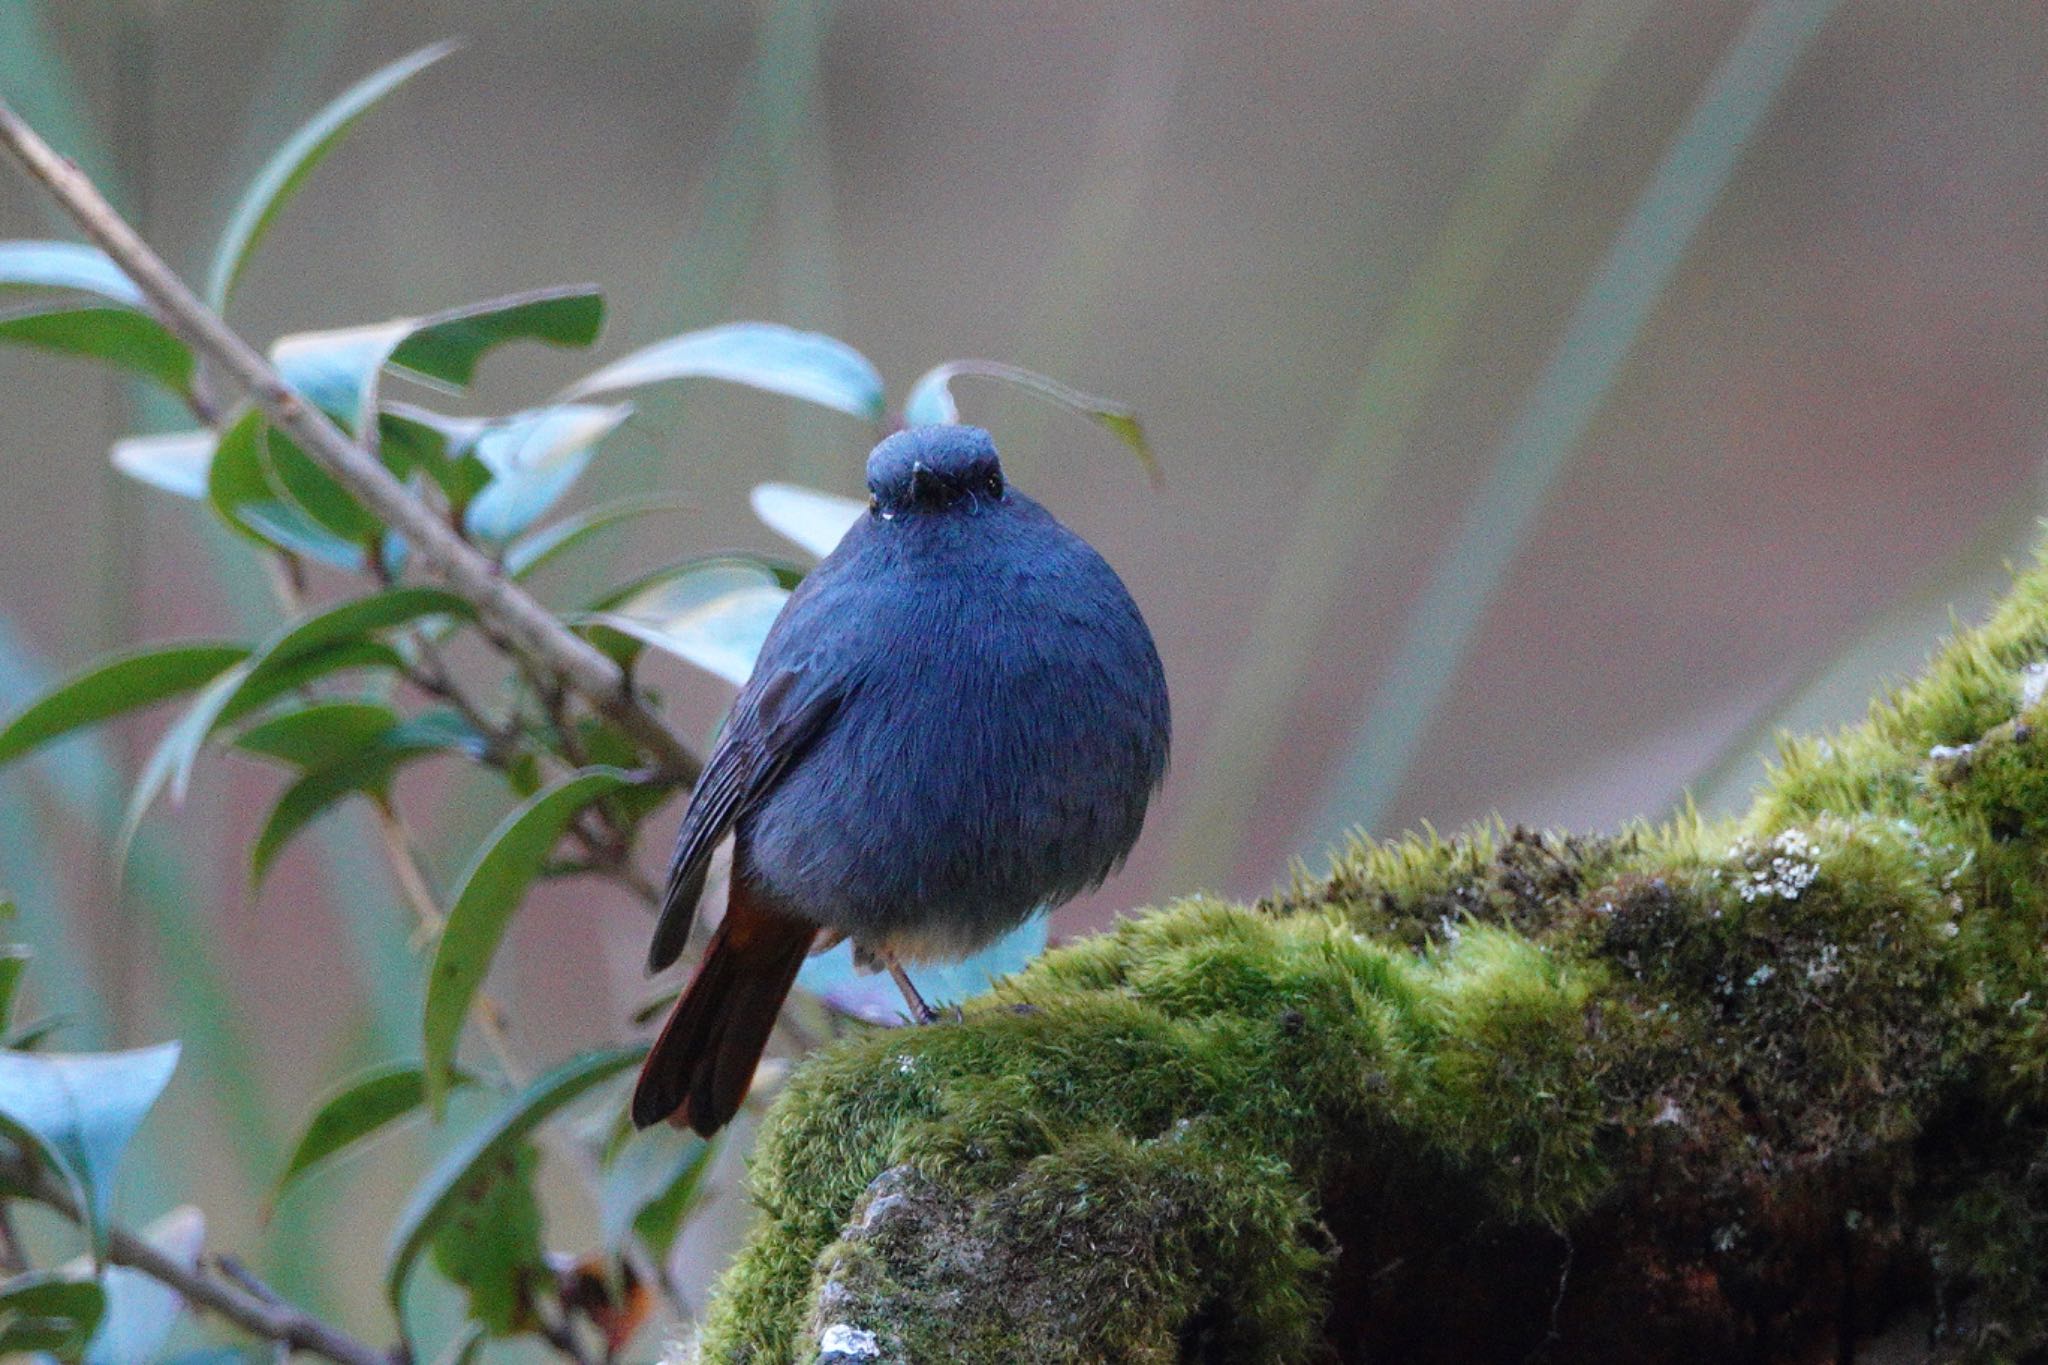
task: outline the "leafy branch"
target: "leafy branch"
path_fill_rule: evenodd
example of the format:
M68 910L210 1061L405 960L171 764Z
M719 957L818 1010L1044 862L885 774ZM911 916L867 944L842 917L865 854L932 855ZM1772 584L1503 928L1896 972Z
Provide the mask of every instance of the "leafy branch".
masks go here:
M283 1346L351 1362L412 1358L404 1311L407 1282L423 1257L468 1295L470 1320L455 1359L486 1336L528 1335L573 1361L614 1357L647 1315L650 1283L681 1304L665 1263L709 1169L710 1145L663 1129L634 1136L622 1123L612 1082L641 1055L635 1046L590 1051L541 1069L517 1057L484 982L531 887L549 877L597 874L651 904L658 894L633 857L642 824L699 766L635 674L650 647L737 685L804 568L746 555L696 555L610 589L576 609L553 611L528 590L533 575L632 520L678 507L644 498L543 520L633 408L619 396L649 385L713 378L824 406L882 430L958 418L950 381L963 376L1008 382L1088 416L1152 462L1129 412L1034 374L984 360L941 363L913 384L898 415L873 364L842 341L767 323L735 323L667 338L601 367L538 407L490 417L457 416L386 394L387 377L460 392L488 352L514 341L587 348L601 332L605 303L593 286L538 288L404 319L277 337L261 352L222 320L235 284L283 206L362 115L451 50L437 44L375 71L316 114L262 169L229 218L202 302L71 163L0 102L0 145L66 209L92 243L0 242L0 299L27 296L27 307L0 315L0 340L123 367L177 397L201 428L122 439L111 452L115 468L164 492L202 503L262 556L286 619L267 639L160 642L91 665L0 724L0 768L74 731L182 698L133 785L117 859L159 796L183 797L201 753L214 746L282 765L289 777L249 849L252 886L298 834L345 799L367 798L425 958L418 1060L391 1060L339 1085L315 1107L277 1188L422 1114L441 1124L455 1091L490 1097L418 1188L393 1234L385 1282L400 1344L387 1355L303 1315L233 1260L174 1255L111 1223L112 1178L119 1154L170 1078L176 1047L76 1056L36 1053L52 1024L4 1032L21 955L0 954L0 1137L15 1139L0 1178L0 1349L42 1350L70 1360L117 1327L105 1275L35 1270L7 1218L7 1198L45 1203L79 1222L101 1259L170 1287L162 1331L182 1298ZM498 776L512 805L444 897L434 888L394 789L401 772L432 758L457 758ZM600 1215L602 1247L577 1259L546 1250L533 1178L546 1138L585 1178ZM763 484L753 497L760 519L815 556L827 555L863 506L809 489ZM953 994L973 991L1043 946L1036 923L954 973ZM873 1008L841 955L807 965L803 982L845 1014ZM482 1041L498 1065L472 1074L459 1060L465 1036ZM351 575L354 589L328 601L316 565ZM457 666L482 651L501 671L487 682ZM816 1035L797 1015L786 1032L798 1047ZM588 1117L556 1122L572 1103Z

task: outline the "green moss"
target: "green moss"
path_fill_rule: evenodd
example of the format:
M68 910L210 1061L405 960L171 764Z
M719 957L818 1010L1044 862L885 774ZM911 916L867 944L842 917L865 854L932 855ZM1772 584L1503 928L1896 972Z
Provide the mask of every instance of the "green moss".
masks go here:
M1332 1276L1406 1321L1400 1268L1466 1264L1486 1227L1507 1247L1585 1236L1611 1259L1581 1268L1679 1341L1735 1341L1768 1319L1782 1335L1831 1307L1815 1265L1981 1304L2007 1350L2048 1349L2048 1324L2022 1288L2048 1282L2048 1196L2040 1185L2048 1111L2048 754L2048 715L2021 714L2023 669L2048 655L2048 573L2035 569L1983 630L1963 636L1857 727L1826 740L1788 741L1744 821L1710 826L1694 815L1592 839L1485 826L1461 838L1358 842L1254 908L1192 898L1049 954L952 1024L861 1036L804 1063L764 1129L753 1173L763 1218L714 1305L703 1343L710 1361L810 1361L834 1324L875 1331L885 1360L1307 1360L1319 1355ZM1415 1202L1431 1220L1389 1228L1386 1190L1439 1190ZM1528 1309L1556 1328L1575 1300L1539 1284ZM1343 1257L1368 1243L1387 1264L1354 1274Z

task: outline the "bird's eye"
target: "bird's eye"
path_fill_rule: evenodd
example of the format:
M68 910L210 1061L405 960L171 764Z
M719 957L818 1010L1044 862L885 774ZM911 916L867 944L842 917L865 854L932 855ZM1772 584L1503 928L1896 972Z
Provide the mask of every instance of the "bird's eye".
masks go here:
M867 509L871 512L879 511L880 507L879 496L871 493Z
M998 473L992 473L987 476L984 486L990 497L1000 498L1003 494L1005 485L1002 476Z

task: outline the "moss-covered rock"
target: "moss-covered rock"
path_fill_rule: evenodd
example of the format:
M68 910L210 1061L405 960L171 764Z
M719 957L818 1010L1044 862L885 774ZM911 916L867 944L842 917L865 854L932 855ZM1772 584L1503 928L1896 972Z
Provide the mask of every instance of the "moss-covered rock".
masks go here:
M1494 828L1348 847L1328 870L1252 907L1189 899L1051 953L951 1024L861 1036L804 1063L774 1110L755 1157L760 1224L717 1299L700 1346L706 1361L800 1361L1834 1360L1894 1323L1924 1324L1929 1358L2048 1358L2048 731L2038 731L2048 656L2048 570L2025 575L1990 624L1949 644L1919 682L1876 704L1866 723L1827 740L1788 742L1746 820L1720 827L1687 819L1590 839Z

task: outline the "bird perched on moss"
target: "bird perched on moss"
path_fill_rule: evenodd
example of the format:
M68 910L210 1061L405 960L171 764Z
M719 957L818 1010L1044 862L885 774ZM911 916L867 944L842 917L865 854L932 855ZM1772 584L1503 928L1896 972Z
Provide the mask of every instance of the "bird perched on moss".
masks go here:
M1165 679L1151 635L1119 577L1091 547L1006 482L989 435L971 426L930 426L895 434L876 447L867 463L870 509L784 604L695 789L683 821L649 955L650 971L671 965L686 942L713 848L730 831L735 838L728 910L641 1070L631 1112L640 1127L665 1119L709 1135L730 1120L744 1097L777 1015L807 952L851 938L864 961L888 968L920 1022L931 1018L901 962L967 957L1038 911L1099 884L1128 854L1167 766L1170 723Z

